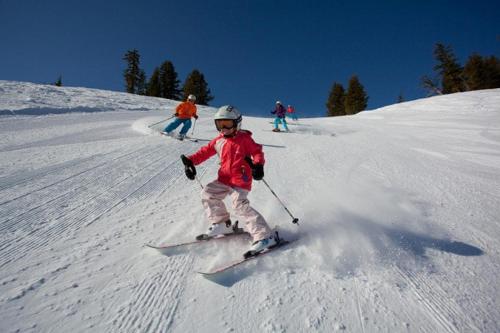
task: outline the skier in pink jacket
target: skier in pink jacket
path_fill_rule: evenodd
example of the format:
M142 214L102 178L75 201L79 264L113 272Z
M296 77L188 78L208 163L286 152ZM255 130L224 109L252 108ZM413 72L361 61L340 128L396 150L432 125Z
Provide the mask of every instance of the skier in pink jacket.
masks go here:
M208 221L212 224L205 235L212 237L232 233L234 232L229 213L223 201L227 194L231 196L234 213L244 219L247 230L253 238L253 243L249 251L256 253L271 247L277 243L272 231L261 214L251 207L247 197L252 185L252 178L256 180L262 180L264 175L263 166L265 162L262 146L258 144L252 139L250 131L240 129L242 120L241 113L234 107L229 105L219 108L214 117L216 127L220 134L191 156L180 155L185 167L186 176L193 181L196 176L196 166L216 154L220 157L220 167L218 171L218 178L205 186L202 192L202 201ZM252 168L247 160L253 161Z

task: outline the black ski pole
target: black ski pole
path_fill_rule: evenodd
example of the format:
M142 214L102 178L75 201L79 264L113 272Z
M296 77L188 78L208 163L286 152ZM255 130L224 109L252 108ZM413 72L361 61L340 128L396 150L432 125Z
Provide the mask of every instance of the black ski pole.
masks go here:
M292 217L293 220L292 221L293 224L298 224L299 219L294 217L289 210L284 204L281 200L266 181L266 180L262 178L262 180L264 183L275 197L277 198L280 203L284 208L288 214ZM245 159L245 160L249 165L252 169L256 168L250 156L246 156Z
M204 187L198 177L196 176L195 178L203 191Z
M153 126L166 121L172 119L175 115L170 116L172 117L167 118L155 123L148 126L148 128L151 128Z
M277 195L272 189L266 181L265 179L261 179L275 197L277 198L280 203L284 208L288 214L292 217L293 220L292 221L293 224L298 224L299 219L293 216L289 210Z

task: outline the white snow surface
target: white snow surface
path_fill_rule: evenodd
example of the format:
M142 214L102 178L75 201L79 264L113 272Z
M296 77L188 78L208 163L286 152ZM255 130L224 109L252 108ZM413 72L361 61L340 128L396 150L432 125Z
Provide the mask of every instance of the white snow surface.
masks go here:
M179 155L192 153L208 141L180 141L157 134L167 122L147 127L170 116L178 102L94 89L61 87L0 80L0 332L444 332L500 332L500 89L446 95L397 104L351 116L290 121L291 133L273 133L269 118L243 117L243 128L253 131L253 138L265 147L265 179L295 217L300 219L298 227L263 183L255 181L249 200L285 238L299 238L290 246L250 261L214 283L198 274L238 258L250 244L243 238L205 243L168 257L144 248L144 243L167 244L190 240L207 229L200 198L200 184L185 177ZM217 135L212 118L215 108L200 106L193 137L208 140ZM216 156L197 167L202 185L216 178L218 163Z

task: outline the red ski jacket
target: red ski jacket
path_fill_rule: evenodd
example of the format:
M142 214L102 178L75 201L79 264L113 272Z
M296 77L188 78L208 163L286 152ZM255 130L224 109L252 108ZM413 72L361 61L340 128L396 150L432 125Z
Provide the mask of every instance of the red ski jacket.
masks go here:
M220 159L220 167L218 173L218 181L228 186L242 188L251 191L252 175L251 168L245 160L246 155L252 157L254 164L264 164L265 160L261 145L256 143L251 137L252 133L246 130L241 130L233 137L227 138L220 134L206 145L201 148L195 153L187 157L192 161L194 165L200 164L217 153Z

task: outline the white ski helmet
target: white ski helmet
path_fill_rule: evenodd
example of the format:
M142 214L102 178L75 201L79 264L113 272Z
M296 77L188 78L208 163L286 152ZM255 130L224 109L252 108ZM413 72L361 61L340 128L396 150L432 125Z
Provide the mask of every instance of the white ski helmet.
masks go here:
M196 96L192 94L189 94L187 98L187 100L195 102L193 101L196 101Z
M233 120L233 127L234 127L238 130L240 130L242 119L241 113L239 111L236 107L230 105L227 105L220 107L217 111L214 116L214 120L217 130L219 130L219 128L217 128L217 120Z
M276 104L281 104L281 101L278 100L277 102L276 100Z

